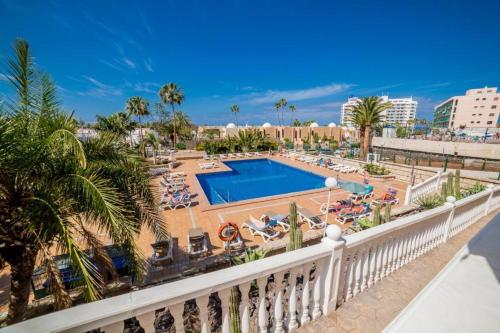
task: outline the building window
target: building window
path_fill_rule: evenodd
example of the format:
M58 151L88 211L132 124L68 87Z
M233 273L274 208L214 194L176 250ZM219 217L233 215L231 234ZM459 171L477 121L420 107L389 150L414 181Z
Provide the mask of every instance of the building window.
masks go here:
M478 116L482 116L481 112L479 115L478 113Z
M496 109L497 107L497 105L493 105L492 104L491 109Z
M495 115L495 113L489 113L489 115L490 117Z
M472 124L474 124L474 121L469 122Z
M474 106L474 108L477 108L479 106Z
M477 114L472 114L472 116L475 116Z
M486 98L482 98L482 100L486 100Z
M484 108L484 105L481 105L480 108Z
M490 125L492 124L492 121L487 121L487 124Z
M497 101L499 100L499 97L493 97L495 98L492 100Z
M479 101L479 98L474 99L477 101Z
M476 121L476 124L479 124L480 122L481 121Z

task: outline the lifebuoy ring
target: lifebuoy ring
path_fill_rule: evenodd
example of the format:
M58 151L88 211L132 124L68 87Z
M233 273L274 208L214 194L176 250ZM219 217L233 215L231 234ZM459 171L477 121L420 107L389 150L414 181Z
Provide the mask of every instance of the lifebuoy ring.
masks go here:
M225 242L230 241L232 241L236 239L238 235L238 227L235 223L231 222L227 222L220 225L217 232L220 239ZM233 232L228 236L224 235L227 228L232 228Z

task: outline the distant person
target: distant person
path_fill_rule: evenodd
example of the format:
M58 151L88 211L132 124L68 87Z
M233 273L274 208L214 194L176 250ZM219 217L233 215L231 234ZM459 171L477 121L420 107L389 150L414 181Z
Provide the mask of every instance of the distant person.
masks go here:
M366 171L364 171L364 184L367 185L369 184L369 173Z

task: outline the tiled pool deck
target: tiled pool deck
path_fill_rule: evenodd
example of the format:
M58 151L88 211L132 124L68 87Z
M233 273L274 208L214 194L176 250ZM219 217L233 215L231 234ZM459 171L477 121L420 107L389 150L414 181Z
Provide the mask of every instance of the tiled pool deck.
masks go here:
M181 160L181 165L177 167L175 171L182 171L187 174L186 181L190 191L194 196L193 200L195 204L189 208L179 208L175 210L162 210L162 218L167 222L169 230L173 238L177 240L177 245L184 249L187 245L187 234L189 229L195 227L202 228L209 236L213 255L223 251L223 242L217 237L217 230L220 223L230 221L240 225L251 215L258 218L265 212L270 210L279 214L288 214L290 202L296 202L299 207L307 208L314 213L320 214L319 208L321 204L326 202L328 193L326 188L255 199L220 205L210 205L195 175L200 173L216 172L230 170L227 166L220 162L218 168L202 170L197 164L204 161L197 160ZM325 176L333 176L345 181L363 182L363 176L354 173L346 174L311 165L284 157L271 155L271 159ZM371 179L369 183L374 186L375 197L380 197L390 187L397 189L400 202L404 202L405 190L408 184L393 179L380 181ZM264 244L260 237L254 238L247 229L242 229L241 234L247 246ZM150 245L154 239L146 233L139 238L139 244L147 256L151 251ZM332 193L332 201L346 198L349 193L341 189L335 189ZM335 223L335 215L331 213L329 217L329 223ZM159 185L161 176L154 179L154 185ZM309 230L306 225L302 225L304 233ZM339 225L343 228L348 228L350 224ZM287 236L283 233L281 237Z

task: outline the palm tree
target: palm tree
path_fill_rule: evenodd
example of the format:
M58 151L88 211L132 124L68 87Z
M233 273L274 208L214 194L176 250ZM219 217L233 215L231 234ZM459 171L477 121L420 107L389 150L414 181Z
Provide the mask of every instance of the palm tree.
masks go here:
M184 95L181 90L175 83L171 82L171 83L164 85L160 88L159 95L163 102L167 105L171 105L173 114L173 145L175 150L176 144L177 133L176 128L176 119L175 104L180 105L184 100Z
M281 107L281 103L278 101L274 106L276 110L278 118L278 123L280 127L281 125L281 121L279 112L280 112Z
M353 107L350 121L360 130L360 144L361 142L360 158L365 159L370 147L371 141L371 131L372 127L382 122L384 118L382 113L393 106L390 102L385 102L379 97L372 96L359 99Z
M69 306L71 301L66 291L59 270L50 252L55 249L68 255L74 272L84 287L86 298L91 301L102 297L103 276L93 262L100 262L111 268L112 262L93 230L99 230L107 235L114 243L121 246L138 271L145 268L143 257L133 241L145 224L158 238L167 237L166 229L156 213L157 209L148 174L132 159L127 155L128 147L112 133L105 132L82 143L76 136L76 122L73 116L60 111L55 86L47 75L38 75L34 68L27 41L18 40L15 45L15 59L9 61L9 79L16 92L18 101L9 105L9 112L0 116L0 237L2 245L0 249L0 261L10 264L11 288L7 324L19 322L25 317L29 296L31 278L37 261L45 264L57 308ZM92 260L87 249L94 255Z
M150 114L149 109L149 102L143 98L138 96L134 96L134 97L129 98L126 103L126 109L128 113L128 116L136 115L139 119L139 123L140 131L141 142L143 139L143 134L142 127L141 116L145 116Z
M159 138L155 133L151 132L147 132L146 135L140 144L140 149L144 151L145 151L148 146L152 148L153 157L153 161L155 165L156 163L156 152L158 151L160 143L161 143Z
M290 124L292 127L293 123L293 115L296 111L296 109L295 105L289 105L289 110L291 114L291 122Z
M109 132L117 135L122 138L126 136L129 132L127 126L127 118L126 114L119 112L121 113L115 113L108 116L103 116L97 115L97 122L94 127L98 132Z
M236 123L237 128L238 126L238 120L237 115L239 112L239 106L235 104L230 107L231 112L235 115Z

